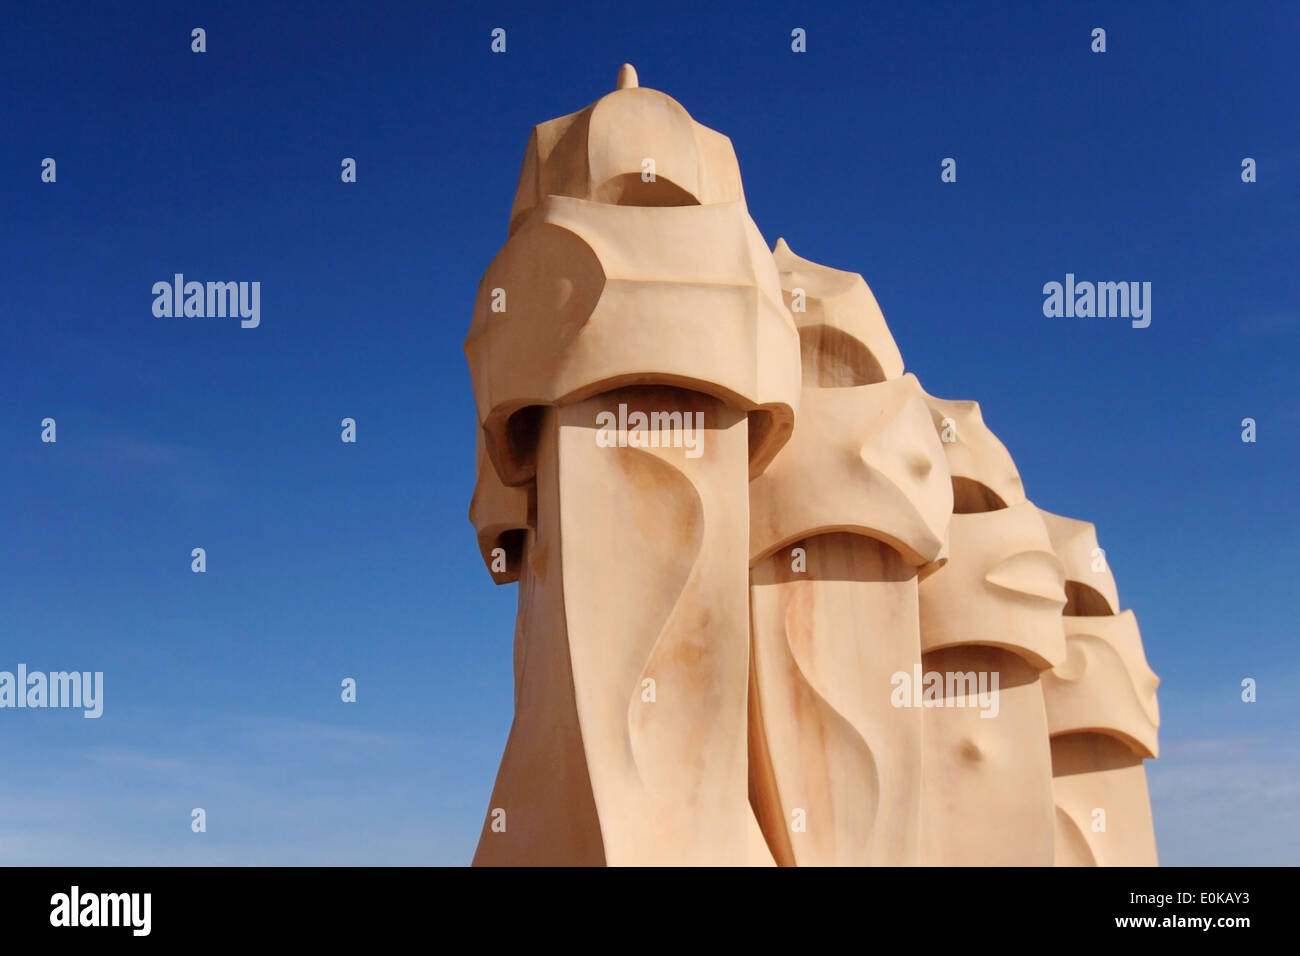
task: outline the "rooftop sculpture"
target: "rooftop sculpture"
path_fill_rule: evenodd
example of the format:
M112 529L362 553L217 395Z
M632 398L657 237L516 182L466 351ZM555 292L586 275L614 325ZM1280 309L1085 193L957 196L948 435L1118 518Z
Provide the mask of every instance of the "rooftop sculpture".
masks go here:
M730 139L695 122L673 98L641 86L627 64L614 91L583 110L536 126L527 146L506 242L483 275L466 344L480 426L476 487L470 511L482 557L497 584L519 582L514 654L516 709L474 862L481 865L1155 865L1156 851L1142 761L1157 755L1155 685L1131 611L1123 611L1091 525L1039 511L1027 498L1013 460L972 403L931 398L909 372L864 278L799 258L782 239L770 250L748 212Z

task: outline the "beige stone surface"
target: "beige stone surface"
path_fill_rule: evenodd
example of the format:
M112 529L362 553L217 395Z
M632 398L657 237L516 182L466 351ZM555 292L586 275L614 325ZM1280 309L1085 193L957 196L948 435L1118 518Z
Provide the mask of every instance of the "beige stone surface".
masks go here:
M921 762L923 862L930 865L1050 865L1054 857L1055 823L1046 709L1040 672L1066 656L1061 614L1066 602L1063 570L1040 512L1025 497L1019 474L1005 446L986 425L977 403L928 398L934 428L939 433L953 482L954 512L949 527L949 561L919 583L922 669L942 680L943 692L924 712L924 754ZM988 698L971 700L970 686L986 681Z
M923 655L922 672L944 675L944 690L936 706L923 708L924 751L921 763L922 793L922 862L927 865L1010 865L1047 866L1053 863L1054 820L1050 749L1041 683L1035 667L1015 653L992 646L960 645ZM960 691L948 693L949 674L978 682L980 674L998 675L995 716ZM928 624L922 612L922 634Z
M783 238L778 240L772 254L778 269L784 298L800 331L805 356L803 385L820 387L863 386L901 377L904 371L903 360L873 293L861 275L820 265L796 255Z
M530 518L531 500L535 492L534 485L509 487L502 482L487 456L482 431L477 430L476 481L469 511L470 519L475 528L480 554L496 584L512 583L519 580L524 557L523 549L527 534L533 523Z
M956 513L979 513L1019 505L1026 501L1024 488L1018 470L1004 445L985 424L980 406L976 402L943 400L927 396L927 400L936 429L940 432L953 482Z
M902 360L874 297L860 275L829 268L795 256L782 239L774 251L784 295L800 333L802 382L798 425L788 444L750 485L751 624L750 797L777 861L785 865L895 865L919 863L921 711L891 704L892 675L920 663L917 581L920 566L939 566L946 558L947 525L952 509L952 492L943 452L915 377L903 374Z
M969 644L999 647L1017 653L1041 671L1066 658L1062 614L1065 603L1064 575L1037 508L1027 501L1015 506L987 512L952 515L948 563L921 583L922 649L927 652Z
M803 389L799 426L781 454L751 484L751 557L756 560L791 542L813 534L843 531L876 537L900 552L910 564L921 565L941 560L946 550L947 529L952 507L952 489L939 440L931 427L917 379L909 375L892 381L858 387Z
M1143 758L1113 737L1104 734L1078 733L1052 737L1053 789L1056 811L1055 866L1156 866L1158 860Z
M885 543L862 534L820 534L797 543L806 553L806 571L793 571L790 549L782 549L760 562L751 571L753 646L750 706L750 795L778 862L788 865L895 865L919 863L921 709L890 704L891 677L900 669L910 674L920 659L915 568Z
M1147 663L1134 612L1120 610L1115 581L1098 543L1094 526L1088 523L1044 513L1055 547L1064 565L1069 602L1063 619L1067 657L1042 675L1053 754L1053 779L1058 827L1056 864L1154 866L1158 862L1143 760L1158 756L1159 711L1156 693L1159 680Z
M480 554L497 584L517 583L515 711L473 862L479 865L1139 865L1157 862L1142 760L1157 755L1156 681L1091 525L1041 511L1028 499L1014 460L973 402L932 398L907 369L874 294L861 275L798 257L782 239L771 252L748 212L732 143L623 66L614 90L580 111L537 125L528 141L505 241L481 279L466 344L479 431L471 515Z
M1159 680L1145 660L1135 615L1129 610L1114 616L1064 617L1067 657L1043 675L1051 735L1093 731L1113 735L1145 759L1157 757L1159 716L1156 692Z
M620 390L546 412L538 446L537 533L521 583L521 660L516 715L492 797L492 808L505 810L505 831L493 831L490 813L475 857L478 863L734 864L748 860L753 848L748 797L746 722L749 641L747 568L743 556L748 526L746 508L729 494L747 478L746 415L708 396L671 388L645 387ZM704 415L704 453L692 460L679 448L605 448L595 442L597 415L621 402L631 410L672 407Z
M535 210L490 265L480 285L478 301L465 347L489 454L506 485L520 484L532 477L527 455L510 423L512 415L531 407L571 403L621 386L656 383L671 384L709 394L758 417L751 468L758 472L790 435L799 392L799 336L782 301L776 269L742 203L663 208L615 206L552 195ZM493 312L494 300L500 302L504 294L505 312Z
M1094 525L1090 523L1040 511L1048 530L1052 546L1063 566L1067 596L1066 616L1118 614L1120 607L1116 582L1098 542Z
M619 78L619 88L580 111L537 125L529 139L511 216L511 233L549 196L566 196L608 204L656 207L744 203L739 166L729 138L694 121L677 101L657 90L639 87L634 71L626 64ZM647 181L643 175L646 158L655 162L655 180Z
M922 673L942 675L945 691L935 705L924 709L924 754L921 762L924 863L935 865L1051 865L1054 825L1047 717L1039 672L1065 656L1061 612L1065 602L1062 571L1036 508L1027 502L989 512L953 514L948 563L919 584ZM984 678L990 690L996 679L996 708L972 706L968 693L949 693L950 674L958 690ZM980 825L972 825L976 806Z

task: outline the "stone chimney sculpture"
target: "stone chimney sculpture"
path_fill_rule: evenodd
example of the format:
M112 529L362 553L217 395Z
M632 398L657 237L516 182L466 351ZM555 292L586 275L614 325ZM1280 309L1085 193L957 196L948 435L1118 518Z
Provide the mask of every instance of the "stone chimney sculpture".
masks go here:
M1156 755L1156 677L1147 667L1132 612L1119 613L1113 578L1096 560L1093 526L1041 512L1026 499L1016 467L973 403L932 399L909 372L864 278L797 257L781 239L770 252L746 206L731 140L695 122L675 99L641 86L627 64L614 91L583 110L536 126L526 150L506 241L482 277L466 346L478 416L477 480L469 515L493 581L519 584L514 650L515 714L474 859L476 865L771 865L1156 864L1143 761Z

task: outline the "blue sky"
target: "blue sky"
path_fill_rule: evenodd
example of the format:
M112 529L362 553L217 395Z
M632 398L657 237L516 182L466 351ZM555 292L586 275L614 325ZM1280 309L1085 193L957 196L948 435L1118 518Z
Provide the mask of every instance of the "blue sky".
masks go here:
M474 411L462 347L479 276L502 243L529 129L608 93L622 61L735 143L751 213L770 244L783 235L797 254L867 277L910 368L934 396L978 399L1041 508L1093 521L1161 683L1162 759L1148 766L1161 860L1168 864L1300 863L1300 714L1294 604L1300 530L1296 509L1300 103L1300 10L1293 4L803 4L600 4L563 10L529 4L355 4L334 11L270 3L50 4L11 12L0 46L0 668L104 670L105 716L85 721L77 711L0 711L0 863L466 863L471 856L511 717L514 587L496 588L480 564L466 512L473 483ZM1138 331L1121 319L1045 319L1041 287L1065 277L1152 282L1152 326ZM153 317L151 286L178 271L198 280L260 280L262 323ZM1258 703L1239 701L1242 677L1259 680ZM340 183L341 158L357 158L358 183ZM958 160L958 183L940 183L940 159ZM208 832L190 833L190 808L206 808ZM191 548L207 549L208 573L190 573ZM358 680L357 704L339 701L342 677ZM206 28L208 53L190 53L191 28ZM341 418L357 420L357 444L339 442ZM40 421L56 418L58 443L40 443ZM507 53L489 52L492 28L507 29ZM1242 157L1257 160L1258 183L1241 183ZM790 52L792 28L807 30L808 53ZM1107 53L1089 52L1095 26L1107 29ZM42 158L56 158L57 183L40 182ZM1242 418L1258 421L1258 442L1240 441Z

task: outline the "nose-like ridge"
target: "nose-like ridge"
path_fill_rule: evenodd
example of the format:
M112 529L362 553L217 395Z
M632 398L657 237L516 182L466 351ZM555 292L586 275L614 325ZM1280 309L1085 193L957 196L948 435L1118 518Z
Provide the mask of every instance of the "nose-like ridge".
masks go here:
M858 455L866 469L867 486L885 484L891 488L899 505L910 514L916 540L925 541L930 559L937 557L947 537L947 524L952 508L951 489L946 466L937 473L934 466L944 463L944 453L936 435L930 427L922 393L914 377L908 375L894 382L862 387L862 392L878 395L883 399L877 418L867 426L868 433Z
M800 538L831 531L857 533L885 541L915 567L945 561L953 494L944 454L915 378L909 375L886 382L847 388L804 388L800 423L785 450L750 484L751 561L760 560L777 547Z
M1054 553L1043 550L1027 550L1009 556L997 564L985 574L985 581L1006 591L1026 596L1063 607L1067 601L1064 586L1064 571Z
M901 472L911 476L918 482L922 482L929 477L934 468L935 458L928 450L918 446L907 449L900 449L897 453L897 459L901 465ZM858 456L862 463L871 469L880 469L881 463L880 449L873 436L872 440L860 446Z

